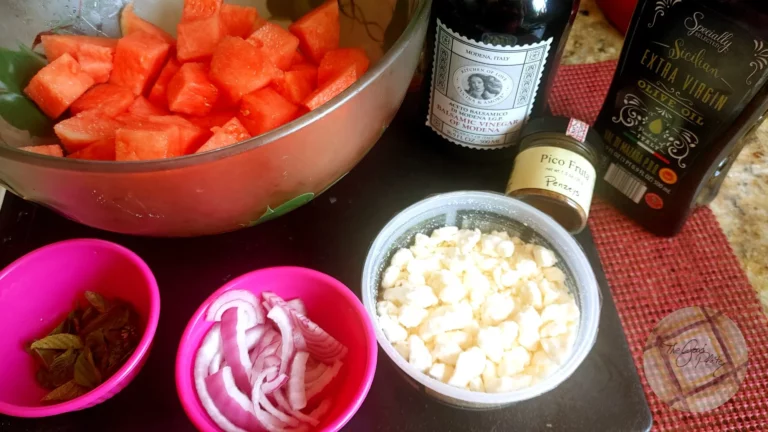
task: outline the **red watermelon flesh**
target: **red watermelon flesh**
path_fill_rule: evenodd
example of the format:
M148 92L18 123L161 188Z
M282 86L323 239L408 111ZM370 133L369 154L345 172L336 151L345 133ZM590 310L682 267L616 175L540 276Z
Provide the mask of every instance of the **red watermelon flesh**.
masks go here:
M180 64L175 57L170 57L160 73L148 96L148 100L159 107L167 108L168 103L167 92L167 85L176 74L180 68Z
M321 106L351 86L358 78L355 66L350 66L348 69L327 82L316 90L304 100L303 105L311 111Z
M180 116L170 115L168 116L152 116L147 118L151 122L160 125L174 126L178 128L179 133L178 138L169 149L169 155L174 156L180 156L192 153L204 143L211 135L210 131L202 129Z
M323 86L327 82L345 71L350 67L355 67L357 77L361 77L368 69L370 62L364 50L357 48L343 48L330 51L324 56L318 68L318 74L317 78L319 86Z
M43 145L29 146L19 147L20 150L22 150L38 154L56 157L63 157L63 151L61 147L56 144L51 145Z
M267 22L251 34L247 41L262 49L279 69L286 70L290 67L293 61L294 55L299 44L299 39L295 36L281 27L273 23Z
M69 54L65 53L61 56L41 69L31 80L23 92L36 103L46 115L54 119L58 118L73 103L94 85L94 79L82 71L78 62Z
M77 52L84 46L96 46L106 48L111 48L113 52L119 40L115 39L89 36L70 35L41 35L41 42L47 59L50 63L64 54L69 54L73 57L77 57Z
M206 115L210 113L218 97L218 90L216 86L209 81L206 66L200 63L187 63L182 65L180 69L168 84L167 95L168 93L168 106L171 111L184 114L200 116Z
M255 24L260 15L255 8L235 5L231 4L222 4L220 12L221 20L225 35L246 38L254 31Z
M178 145L178 126L164 125L145 124L125 127L118 130L115 139L115 159L118 161L136 161L162 159L175 156L169 149Z
M337 48L340 40L339 11L337 0L330 0L303 16L289 27L290 32L299 38L301 51L318 65L326 53Z
M267 87L244 96L242 100L240 112L240 120L252 136L260 135L285 124L295 119L299 107L288 100L271 88Z
M185 62L206 60L211 57L224 36L224 32L221 22L219 14L201 20L181 22L177 27L177 57L180 62Z
M200 153L228 146L250 138L250 134L249 133L237 118L233 118L221 127L213 128L214 135L195 153Z
M129 89L137 96L143 94L150 84L159 73L165 62L171 47L168 43L161 39L148 33L140 31L129 35L119 40L114 57L114 66L110 80L113 84L124 86Z
M133 115L141 117L158 116L168 115L170 113L168 111L153 104L142 96L138 96L133 102L128 109L128 112Z
M74 115L87 111L93 110L97 110L113 118L129 109L135 98L132 92L127 88L108 83L106 84L100 84L90 89L73 103L70 108L70 112Z
M86 111L76 116L60 122L54 126L54 131L61 141L64 148L70 153L78 151L97 141L104 139L114 138L116 131L123 126L120 122L98 111Z
M219 44L212 58L210 70L210 78L218 86L229 101L237 103L245 95L268 85L273 79L282 76L282 72L274 66L265 53L243 39L234 37L227 37Z
M139 32L145 32L159 37L171 45L175 45L175 39L168 33L157 26L141 18L135 14L133 3L130 3L123 8L120 20L121 29L124 37Z
M116 157L115 152L115 138L111 138L98 141L78 151L67 156L67 158L88 160L107 161L114 161Z
M184 116L187 120L203 130L210 130L215 127L220 127L227 123L231 119L236 116L239 110L224 110L222 111L214 111L205 116Z
M317 73L315 70L304 70L302 71L287 71L282 80L276 80L272 85L278 93L296 105L300 104L313 92L316 87Z
M182 15L182 21L191 21L203 19L219 14L219 12L222 7L222 0L184 0L184 5Z

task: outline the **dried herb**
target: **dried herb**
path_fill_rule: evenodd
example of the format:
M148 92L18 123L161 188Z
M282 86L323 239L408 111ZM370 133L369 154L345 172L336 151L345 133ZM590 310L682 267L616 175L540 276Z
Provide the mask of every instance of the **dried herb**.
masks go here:
M141 336L139 316L129 304L118 300L109 301L98 293L86 292L87 307L83 308L79 302L62 322L46 336L29 344L28 351L42 364L36 374L36 379L41 386L53 390L42 400L54 402L66 401L79 396L96 387L116 372L130 357L138 346Z

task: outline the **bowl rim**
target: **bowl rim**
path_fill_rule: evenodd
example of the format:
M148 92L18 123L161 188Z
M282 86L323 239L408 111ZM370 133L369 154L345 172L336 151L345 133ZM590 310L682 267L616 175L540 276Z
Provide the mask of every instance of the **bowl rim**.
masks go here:
M308 125L316 122L356 95L383 74L405 49L426 14L428 17L432 0L417 0L418 3L408 24L397 40L374 66L350 87L319 108L308 113L289 123L260 136L254 137L236 144L206 152L167 159L161 159L145 161L96 161L65 158L43 155L26 151L0 143L0 157L18 162L47 168L94 173L121 174L132 173L142 173L177 170L196 165L202 165L238 155L245 152L273 143Z
M500 193L479 191L457 191L434 195L413 204L397 214L381 229L368 251L362 277L362 291L363 301L371 321L376 321L374 325L377 341L392 362L404 373L421 385L427 391L449 398L486 407L502 406L529 400L553 390L570 377L583 362L594 346L597 339L602 302L599 286L590 263L579 243L563 228L546 214L528 204ZM376 311L376 298L371 297L372 288L367 282L376 270L375 251L383 246L387 239L383 234L391 230L403 226L403 222L431 208L434 203L451 200L464 201L471 199L492 200L500 204L509 206L552 230L551 235L557 239L559 247L572 253L575 261L589 269L585 273L586 287L580 289L587 289L596 306L595 317L591 326L585 329L579 328L579 332L584 332L584 344L573 347L569 356L552 375L530 387L511 392L499 393L476 392L451 386L416 370L395 350L393 345L386 337L378 324L378 315Z
M105 240L85 238L60 241L31 251L4 268L0 273L0 281L21 266L25 265L37 259L40 255L47 254L60 249L66 249L73 246L81 246L85 245L112 250L125 257L136 266L146 282L150 297L147 323L140 341L134 352L122 367L107 380L94 389L83 395L74 399L57 404L35 407L22 406L0 401L0 412L10 416L30 418L46 417L81 410L98 404L113 396L112 391L119 387L119 391L133 379L131 373L142 365L144 358L148 355L158 326L160 311L160 294L156 279L150 268L137 254L125 247Z
M324 430L329 431L337 431L347 424L357 412L370 391L377 367L378 347L374 327L362 302L352 290L343 283L332 276L316 270L297 266L277 266L254 270L243 274L229 281L208 296L192 315L181 337L177 351L175 366L175 378L177 395L187 416L194 426L200 430L207 430L209 418L198 398L194 386L194 380L191 376L191 371L194 367L194 352L191 341L193 329L201 324L206 324L204 316L209 305L223 293L232 290L243 281L252 277L256 274L282 273L286 272L298 275L320 279L330 288L340 293L352 306L363 324L366 341L366 363L364 371L364 379L352 403L346 407L342 415L333 420ZM185 368L185 363L189 363L189 369Z

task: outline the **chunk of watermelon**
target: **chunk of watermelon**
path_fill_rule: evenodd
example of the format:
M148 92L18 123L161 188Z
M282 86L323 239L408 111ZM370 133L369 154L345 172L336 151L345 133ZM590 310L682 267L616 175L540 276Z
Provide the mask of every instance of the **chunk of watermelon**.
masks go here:
M133 92L124 87L108 83L96 85L85 93L72 104L69 111L74 115L87 111L94 110L98 110L110 117L114 117L128 110L135 98Z
M221 127L213 128L214 135L201 147L195 153L200 153L213 150L234 144L250 138L250 135L248 131L237 118L233 118Z
M77 53L76 58L80 64L83 71L91 76L96 83L108 83L113 67L114 48L102 47L94 45L84 45Z
M178 127L178 139L169 147L169 156L180 156L193 153L198 148L211 136L211 131L202 129L180 116L169 115L171 116L154 116L148 117L149 122L159 125Z
M65 53L58 58L41 69L31 80L23 92L36 103L46 115L54 119L58 118L75 101L94 85L94 81L91 76L83 72L78 62L69 54Z
M116 131L123 126L120 122L98 111L87 111L75 116L60 122L54 126L54 131L61 141L63 146L70 154L78 151L97 141L104 139L114 138Z
M303 16L289 27L290 32L297 36L300 42L301 51L310 58L318 65L327 52L338 48L340 40L339 11L337 0L329 0L322 5Z
M137 161L158 159L162 159L175 156L170 151L171 148L177 146L178 139L178 127L170 125L143 124L125 127L118 130L115 139L115 160L120 161Z
M286 72L283 78L279 80L275 80L272 85L278 93L293 103L299 105L316 89L317 74L317 70L301 70L299 71L290 71Z
M267 22L258 29L253 32L247 40L255 46L262 49L279 69L286 70L290 67L293 61L294 55L299 44L299 39L295 36L278 25L270 22Z
M133 115L141 117L158 116L168 115L170 113L168 111L153 104L142 96L138 96L133 102L128 109L128 112Z
M344 72L350 67L355 67L356 73L358 78L365 74L369 67L370 61L365 51L359 48L343 48L330 51L324 56L318 68L318 85L321 86L338 75Z
M178 71L181 65L176 59L175 57L170 57L157 79L150 92L148 98L149 101L159 107L167 108L168 103L167 90L168 84Z
M306 66L307 67L317 68L317 66L310 60L299 51L296 51L293 56L291 67L292 70L299 70Z
M63 151L61 147L55 143L51 145L43 145L29 146L19 147L20 150L22 150L38 154L56 157L63 157Z
M356 66L350 66L348 69L327 82L316 90L305 99L302 105L311 111L321 106L351 86L358 78L356 70Z
M222 4L220 12L220 15L225 35L246 38L253 32L256 21L259 17L257 10L253 7L240 6L231 4Z
M240 112L240 120L252 136L260 135L285 124L296 118L299 107L288 100L271 88L267 87L252 93L245 95L242 100Z
M130 3L123 8L120 19L121 30L124 37L138 32L145 32L159 37L171 45L174 45L176 41L171 35L157 26L141 18L135 13L133 3Z
M184 5L182 15L182 21L191 21L208 18L212 16L217 15L222 7L222 0L184 0Z
M78 151L67 156L67 158L88 160L107 161L114 161L116 157L115 152L115 138L111 138L98 141Z
M77 56L78 51L84 46L88 45L114 49L116 47L118 40L109 38L87 36L71 35L41 35L41 42L45 55L50 63L64 54L70 54L73 58Z
M224 110L220 111L216 110L205 116L184 116L187 120L203 130L210 130L215 127L221 127L238 114L239 110Z
M171 47L167 42L146 32L139 31L131 34L119 40L114 57L114 68L110 79L111 83L129 88L136 96L143 94L147 87L158 74L163 66Z
M172 112L201 116L206 115L210 113L218 97L218 90L216 86L208 80L207 67L201 63L184 63L180 69L168 85L168 106Z
M242 39L235 37L226 37L218 46L211 61L210 76L211 80L218 86L229 101L236 103L246 94L265 87L274 79L282 75L282 71L275 67L264 52Z
M184 21L178 24L177 29L177 57L180 62L200 61L209 58L214 52L217 46L224 36L224 30L221 24L220 16L218 14L208 18L192 21Z

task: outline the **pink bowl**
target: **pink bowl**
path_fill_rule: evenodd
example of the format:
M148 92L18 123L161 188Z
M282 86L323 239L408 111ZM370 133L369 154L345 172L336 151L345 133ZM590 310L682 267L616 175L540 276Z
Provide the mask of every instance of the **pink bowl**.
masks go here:
M80 239L56 243L31 252L10 265L0 273L0 348L0 413L20 417L45 417L85 409L105 401L126 387L139 372L147 357L159 318L160 298L156 280L147 265L134 253L118 245L100 240ZM53 405L43 404L39 401L48 391L37 384L35 377L37 366L33 358L24 349L25 344L48 333L70 312L75 301L83 299L83 293L88 290L99 292L108 298L119 298L132 304L143 321L144 333L137 349L121 369L100 386L79 398Z
M342 371L343 379L338 379L332 393L333 407L317 429L323 431L337 431L349 421L359 408L369 391L375 372L378 351L374 330L365 309L354 293L338 280L317 271L295 267L275 267L251 272L231 281L211 295L194 314L187 326L180 343L176 364L176 379L177 389L182 405L188 416L197 428L205 432L212 432L220 430L203 409L195 390L193 375L193 366L196 353L204 337L213 324L204 319L207 308L221 293L235 289L246 289L257 295L264 291L271 291L286 299L301 298L306 305L308 317L349 348Z

